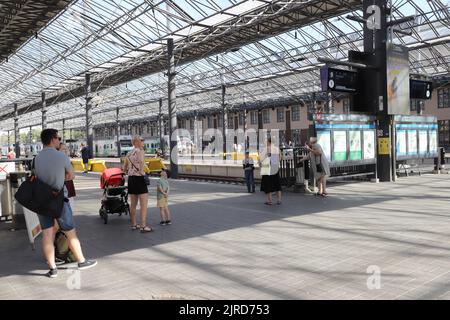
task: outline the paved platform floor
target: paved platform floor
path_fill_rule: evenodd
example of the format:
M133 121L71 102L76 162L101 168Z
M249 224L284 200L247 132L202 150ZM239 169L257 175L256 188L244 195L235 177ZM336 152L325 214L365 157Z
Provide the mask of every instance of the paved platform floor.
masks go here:
M398 179L398 183L334 183L329 189L330 197L326 199L308 195L285 192L282 206L265 207L263 193L247 194L240 185L185 181L172 181L171 209L174 225L162 227L158 225L159 215L155 207L154 180L151 194L149 222L157 229L154 233L144 234L130 230L127 216L110 215L109 225L104 225L98 215L101 192L98 188L98 175L77 176L76 222L83 248L87 256L98 259L99 263L95 268L77 273L72 270L61 270L58 279L45 278L46 266L42 257L40 239L34 252L30 249L25 230L9 232L5 223L0 223L0 299L286 299L450 299L450 175L424 175ZM73 289L79 283L81 289Z

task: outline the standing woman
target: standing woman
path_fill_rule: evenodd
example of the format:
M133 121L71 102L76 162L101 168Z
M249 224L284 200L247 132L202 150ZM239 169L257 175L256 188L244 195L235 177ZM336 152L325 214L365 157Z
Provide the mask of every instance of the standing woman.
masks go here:
M145 175L145 162L144 139L139 136L133 136L132 143L134 147L125 158L124 171L128 173L128 192L130 196L131 203L130 210L131 225L132 230L140 229L142 233L154 231L151 227L146 224L147 217L148 197L148 188L144 177ZM141 226L136 223L136 211L138 200L140 205Z
M327 197L326 186L326 179L330 174L330 170L328 161L325 155L321 146L317 142L317 138L311 136L310 141L310 145L307 144L306 147L309 152L308 156L302 160L310 159L311 163L311 167L313 171L314 177L318 184L319 192L316 194L323 197Z
M259 166L260 164L262 178L261 183L261 190L266 194L267 198L266 205L272 205L272 193L277 191L277 204L281 206L281 186L279 174L279 160L280 162L279 153L279 149L272 145L271 139L268 139L268 143L266 152L262 152L259 161Z

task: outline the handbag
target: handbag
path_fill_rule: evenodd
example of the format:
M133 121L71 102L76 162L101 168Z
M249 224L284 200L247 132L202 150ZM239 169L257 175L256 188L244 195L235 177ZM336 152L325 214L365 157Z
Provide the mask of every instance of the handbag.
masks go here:
M150 185L150 175L147 173L146 172L144 176L144 180L147 186ZM138 171L140 171L134 164L129 157L127 157L132 166Z
M321 173L323 172L323 167L321 161L321 155L319 159L319 163L316 163L316 172ZM316 158L317 160L317 155Z
M33 174L22 183L15 195L15 199L24 207L40 215L47 216L53 218L60 218L62 213L64 202L64 193L62 188L60 191L55 190L45 183L40 180Z

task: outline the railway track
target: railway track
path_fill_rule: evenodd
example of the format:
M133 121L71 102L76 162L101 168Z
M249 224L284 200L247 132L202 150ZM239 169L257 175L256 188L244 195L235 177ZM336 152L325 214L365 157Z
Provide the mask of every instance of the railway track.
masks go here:
M229 183L240 184L245 184L245 179L242 177L235 177L213 176L200 175L192 174L179 174L179 178L188 180L197 181L219 182ZM255 179L255 183L260 183L260 179Z

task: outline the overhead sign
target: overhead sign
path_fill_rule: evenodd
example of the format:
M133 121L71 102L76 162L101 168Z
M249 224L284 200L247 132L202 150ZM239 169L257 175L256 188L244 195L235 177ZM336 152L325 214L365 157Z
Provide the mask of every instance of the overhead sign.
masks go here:
M423 81L410 79L410 98L413 99L431 99L432 95L432 82L428 81Z
M357 71L352 71L339 69L327 67L323 67L320 69L322 89L324 91L352 92L356 92L357 80Z

